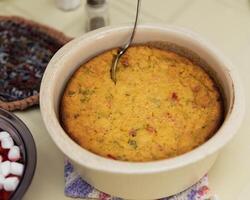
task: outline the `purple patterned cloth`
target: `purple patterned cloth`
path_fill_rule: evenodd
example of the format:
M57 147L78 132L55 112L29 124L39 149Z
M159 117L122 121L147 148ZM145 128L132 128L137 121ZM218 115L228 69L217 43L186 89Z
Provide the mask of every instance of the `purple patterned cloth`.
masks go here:
M71 163L65 160L65 195L69 197L78 198L98 199L101 200L123 200L120 198L111 196L100 191L99 191L90 185L86 182L75 172L73 167ZM160 200L207 200L218 199L211 196L210 190L208 186L208 178L206 174L199 182L192 186L188 189L180 193L170 197L163 198Z

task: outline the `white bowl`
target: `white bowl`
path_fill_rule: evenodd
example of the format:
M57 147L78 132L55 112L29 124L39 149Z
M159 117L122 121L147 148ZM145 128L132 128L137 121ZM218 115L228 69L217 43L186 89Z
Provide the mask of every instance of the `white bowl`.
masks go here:
M150 41L155 41L170 42L193 51L206 61L209 69L217 80L224 94L225 112L225 119L222 125L215 135L205 143L197 148L185 154L174 158L157 161L138 163L117 161L105 158L94 154L81 147L70 138L65 132L61 126L59 120L59 106L61 95L67 82L73 73L80 65L90 58L106 50L123 45L128 38L131 31L132 26L109 27L90 32L68 43L56 53L48 65L42 80L40 95L40 106L43 119L49 133L56 144L61 150L73 163L75 167L85 180L98 189L107 193L120 197L130 199L154 199L169 196L184 190L196 182L205 175L214 163L221 148L226 145L236 132L239 127L243 117L244 109L244 99L238 77L230 62L218 51L207 42L202 39L197 35L189 31L175 27L165 27L157 25L140 25L136 33L135 40L136 43L144 43Z

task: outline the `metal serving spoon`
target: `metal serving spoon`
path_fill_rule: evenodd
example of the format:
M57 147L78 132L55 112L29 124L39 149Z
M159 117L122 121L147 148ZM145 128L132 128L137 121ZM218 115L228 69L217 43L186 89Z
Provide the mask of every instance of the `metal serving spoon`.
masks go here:
M111 78L115 84L116 82L116 71L119 60L121 57L127 50L131 44L134 38L135 33L137 24L138 18L140 7L141 0L137 0L136 19L135 17L135 20L133 30L129 40L128 43L126 43L123 47L119 48L118 52L115 58L111 67L110 74L111 74Z

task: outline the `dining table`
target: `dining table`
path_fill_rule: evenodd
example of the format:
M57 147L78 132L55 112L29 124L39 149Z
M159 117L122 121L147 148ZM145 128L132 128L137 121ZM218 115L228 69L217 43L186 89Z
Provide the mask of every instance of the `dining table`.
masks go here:
M223 53L232 63L234 68L239 74L244 91L245 99L242 99L242 103L246 102L244 119L238 132L225 148L223 148L216 162L208 173L209 185L211 192L217 196L221 200L250 200L250 98L250 51L250 0L175 0L142 0L141 9L138 24L146 24L144 23L176 26L188 29L199 34ZM24 111L17 111L13 112L28 126L34 138L37 149L37 168L32 183L23 198L25 200L68 200L72 198L64 196L64 188L65 184L64 175L64 161L65 157L52 140L47 131L43 122L39 106L35 106ZM58 8L54 0L0 0L0 15L14 15L24 17L49 26L62 32L68 36L73 37L77 37L86 33L86 23L88 15L86 13L86 1L82 1L79 7L73 10L65 11ZM136 0L108 0L108 25L113 25L132 24L135 16Z

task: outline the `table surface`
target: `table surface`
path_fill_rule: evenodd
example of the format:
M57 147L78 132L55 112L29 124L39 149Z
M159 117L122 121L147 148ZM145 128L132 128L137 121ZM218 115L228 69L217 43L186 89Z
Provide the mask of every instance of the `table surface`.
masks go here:
M250 72L250 0L180 0L176 1L170 0L143 0L140 19L140 23L148 22L153 23L172 24L187 28L199 33L216 46L231 60L239 72L245 90L247 106L245 119L237 135L223 150L215 164L209 172L209 180L212 191L219 196L221 200L244 200L250 198L250 159L248 159L250 154L250 129L247 124L250 124L249 111L250 78L248 76ZM63 166L64 156L57 148L49 136L44 126L41 116L39 108L35 107L24 112L15 112L27 125L33 134L37 147L38 157L37 169L32 183L29 189L25 195L23 200L38 200L71 199L64 196L64 189ZM56 8L54 0L41 0L37 1L29 0L0 0L0 15L18 15L49 25L62 31L69 36L78 36L84 34L85 30L85 12L84 7L85 1L82 1L82 5L77 10L69 12L64 12ZM134 14L136 0L109 0L110 24L132 23Z

